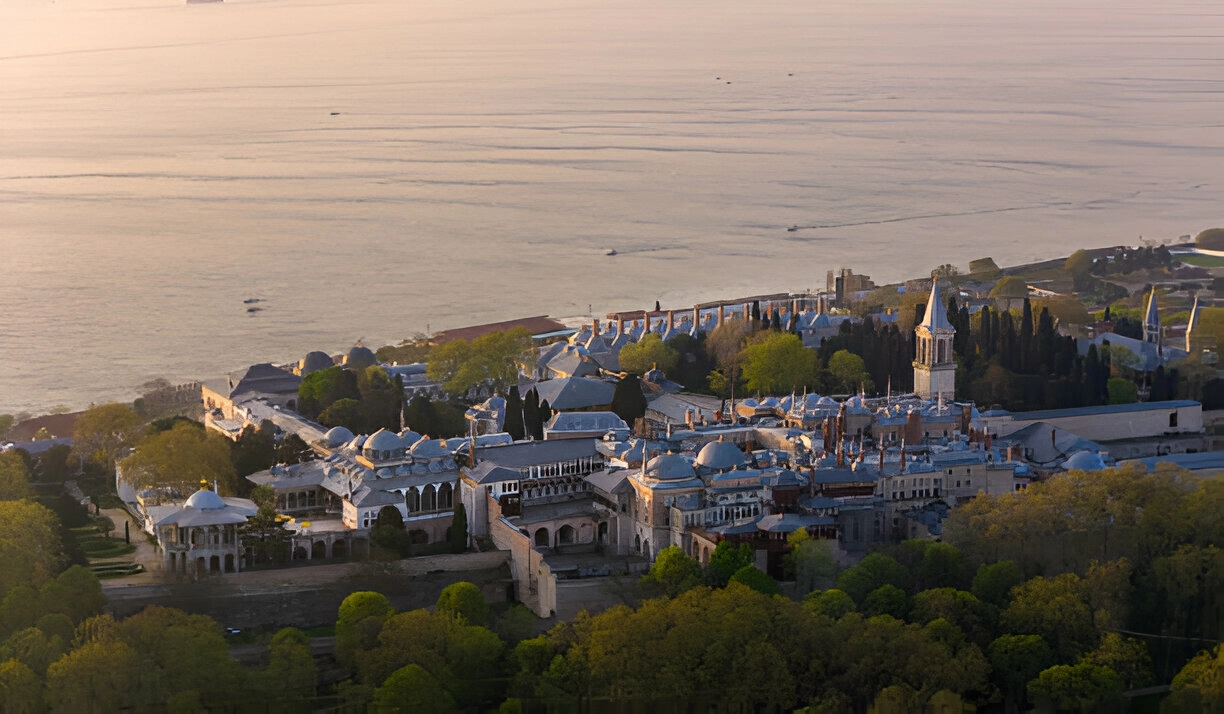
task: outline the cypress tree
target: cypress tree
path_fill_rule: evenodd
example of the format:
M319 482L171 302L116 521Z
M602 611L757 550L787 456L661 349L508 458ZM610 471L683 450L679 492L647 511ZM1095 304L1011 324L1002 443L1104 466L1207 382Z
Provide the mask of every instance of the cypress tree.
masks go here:
M551 419L553 415L553 411L548 401L545 399L540 401L539 408L540 435L539 438L543 440L543 428Z
M506 411L503 426L503 430L517 440L523 439L525 435L524 426L524 405L519 393L517 385L511 385L506 400Z
M646 399L642 391L640 379L635 375L629 375L617 382L611 402L611 410L623 419L627 425L632 425L645 414L647 403Z
M525 435L537 440L542 440L543 436L541 419L540 415L538 393L533 387L528 392L524 401L523 414Z

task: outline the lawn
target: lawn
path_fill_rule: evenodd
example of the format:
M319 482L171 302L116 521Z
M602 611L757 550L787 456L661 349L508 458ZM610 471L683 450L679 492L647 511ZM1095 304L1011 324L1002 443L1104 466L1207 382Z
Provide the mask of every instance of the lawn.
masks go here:
M1198 267L1207 268L1215 268L1224 267L1224 257L1195 253L1173 254L1173 260Z

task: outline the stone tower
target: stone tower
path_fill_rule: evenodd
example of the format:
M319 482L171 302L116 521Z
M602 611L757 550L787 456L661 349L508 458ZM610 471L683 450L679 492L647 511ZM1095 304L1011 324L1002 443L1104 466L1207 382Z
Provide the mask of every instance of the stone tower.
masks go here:
M953 339L955 331L948 319L946 307L941 300L937 280L933 280L931 295L927 303L924 319L915 329L914 391L920 397L930 400L942 399L948 401L955 400L955 381L956 363L953 354Z

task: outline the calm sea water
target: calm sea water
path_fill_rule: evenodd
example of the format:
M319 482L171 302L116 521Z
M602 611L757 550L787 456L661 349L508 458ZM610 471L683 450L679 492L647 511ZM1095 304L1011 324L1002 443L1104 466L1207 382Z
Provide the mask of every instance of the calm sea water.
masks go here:
M886 282L987 255L1008 264L1094 246L1173 237L1224 223L1224 9L1213 1L885 0L522 0L260 0L191 6L158 0L0 0L0 412L130 397L148 378L209 378L256 361L296 359L312 348L339 352L360 338L375 346L420 332L533 314L571 315L741 295L823 287L826 270L846 265ZM245 298L263 298L263 312L247 314Z

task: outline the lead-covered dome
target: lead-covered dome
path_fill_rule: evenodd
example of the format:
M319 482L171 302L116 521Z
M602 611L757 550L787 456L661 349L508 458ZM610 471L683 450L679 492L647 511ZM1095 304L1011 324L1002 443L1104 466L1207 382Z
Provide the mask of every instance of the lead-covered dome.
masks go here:
M747 459L747 455L734 444L722 440L708 443L700 450L696 459L697 466L717 470L728 470L745 463Z
M323 439L324 445L328 448L337 448L354 439L355 435L350 430L343 426L336 426L327 431Z
M665 454L652 458L647 464L646 473L647 477L662 481L681 480L696 478L696 474L692 465L683 456L676 454Z
M209 510L224 509L227 505L218 494L208 489L201 489L188 498L185 505L198 510Z

